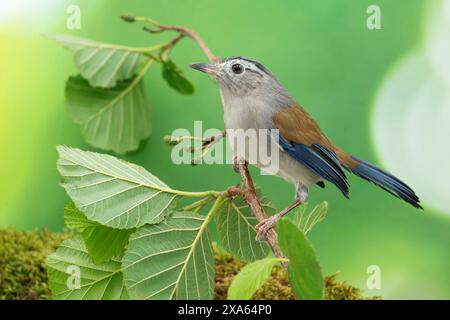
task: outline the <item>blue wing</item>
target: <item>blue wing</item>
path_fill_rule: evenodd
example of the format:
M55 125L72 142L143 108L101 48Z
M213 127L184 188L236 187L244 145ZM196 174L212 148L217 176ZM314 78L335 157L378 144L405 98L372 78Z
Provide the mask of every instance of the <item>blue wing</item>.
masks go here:
M348 199L349 187L346 176L334 151L319 144L313 144L309 146L299 143L291 142L287 140L280 135L275 135L275 138L284 151L307 168L323 179L333 183L343 194Z

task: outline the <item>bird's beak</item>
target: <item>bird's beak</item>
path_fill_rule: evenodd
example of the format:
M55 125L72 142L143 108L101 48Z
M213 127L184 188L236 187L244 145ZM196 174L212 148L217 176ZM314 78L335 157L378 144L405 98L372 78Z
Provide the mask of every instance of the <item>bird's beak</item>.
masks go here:
M219 72L219 70L217 66L213 64L199 63L195 63L190 65L190 67L194 69L208 74L213 76L217 76Z

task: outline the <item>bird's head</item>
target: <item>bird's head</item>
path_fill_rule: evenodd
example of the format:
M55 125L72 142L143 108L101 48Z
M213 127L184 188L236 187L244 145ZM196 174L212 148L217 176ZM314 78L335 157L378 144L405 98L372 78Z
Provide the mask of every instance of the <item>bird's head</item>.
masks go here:
M223 95L235 98L257 95L266 94L283 90L281 86L271 72L263 65L257 61L241 57L229 57L218 62L208 64L200 63L190 64L192 68L208 74L214 78L217 82Z

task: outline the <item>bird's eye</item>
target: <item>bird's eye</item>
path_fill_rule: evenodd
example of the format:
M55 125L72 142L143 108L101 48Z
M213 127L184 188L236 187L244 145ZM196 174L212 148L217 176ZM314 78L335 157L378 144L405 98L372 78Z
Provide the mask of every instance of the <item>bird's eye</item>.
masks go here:
M236 74L241 74L243 71L244 70L241 64L235 63L237 64L233 64L232 67L232 71Z

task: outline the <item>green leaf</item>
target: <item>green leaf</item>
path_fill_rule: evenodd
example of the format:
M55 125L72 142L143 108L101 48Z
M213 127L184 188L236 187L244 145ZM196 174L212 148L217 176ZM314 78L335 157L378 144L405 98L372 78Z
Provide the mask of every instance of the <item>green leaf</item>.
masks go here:
M111 150L119 154L122 154L130 151L137 150L141 142L149 137L151 133L150 114L150 106L144 94L143 85L139 77L135 77L131 79L120 82L115 88L106 89L100 88L94 88L84 79L79 76L69 78L66 85L66 102L72 119L81 126L81 130L86 142L95 147L105 150Z
M64 218L67 227L75 229L82 235L90 257L97 264L108 262L114 257L122 253L128 242L129 237L136 229L116 229L108 227L87 219L87 218L83 212L77 208L73 202L69 203L64 210Z
M64 209L64 221L66 226L70 229L74 229L79 232L82 232L87 229L96 227L101 225L99 223L94 221L88 220L84 213L76 207L74 203L70 202Z
M123 259L122 265L125 284L132 298L141 299L184 299L188 300L201 299L212 299L214 294L214 280L215 274L213 253L207 229L208 222L205 217L190 212L177 212L161 223L156 225L146 225L138 229L131 237Z
M293 220L296 225L302 230L305 235L309 233L315 225L321 222L325 219L326 214L328 210L328 202L324 201L313 208L308 214L306 213L307 205L306 203L302 204L297 211L295 215Z
M164 78L171 87L180 93L184 95L190 95L194 93L194 87L190 81L184 76L182 71L175 65L173 61L170 60L163 62L163 68L162 70Z
M107 263L99 265L94 264L87 252L81 236L77 236L74 238L63 241L57 250L52 254L48 256L46 260L49 284L54 299L97 300L109 300L128 299L128 294L123 284L123 280L121 271L120 258L115 258Z
M241 197L237 197L232 199L228 199L216 213L215 218L218 234L222 245L224 249L239 259L245 261L255 261L266 257L270 250L268 245L264 242L256 241L256 231L255 226L258 222L247 203ZM260 197L261 205L269 216L276 211L270 202L267 197Z
M298 299L305 300L317 300L323 298L324 284L322 272L316 255L312 246L303 233L296 225L287 218L283 218L278 223L278 237L279 245L284 255L289 259L288 274L290 283Z
M266 258L248 264L242 268L238 274L233 280L228 290L228 300L247 300L251 298L257 290L263 286L263 285L271 275L273 267L279 263L279 259L275 258Z
M94 153L64 146L57 147L59 154L57 166L62 178L61 184L77 207L86 215L88 219L113 228L129 229L141 226L148 223L159 223L174 210L175 202L178 195L163 182L141 167L121 160L109 155Z
M56 41L66 48L70 50L74 53L75 64L81 75L88 80L90 85L94 87L111 88L116 86L119 81L128 79L132 77L137 67L144 58L143 49L122 46L98 42L73 36L52 34L46 36Z

